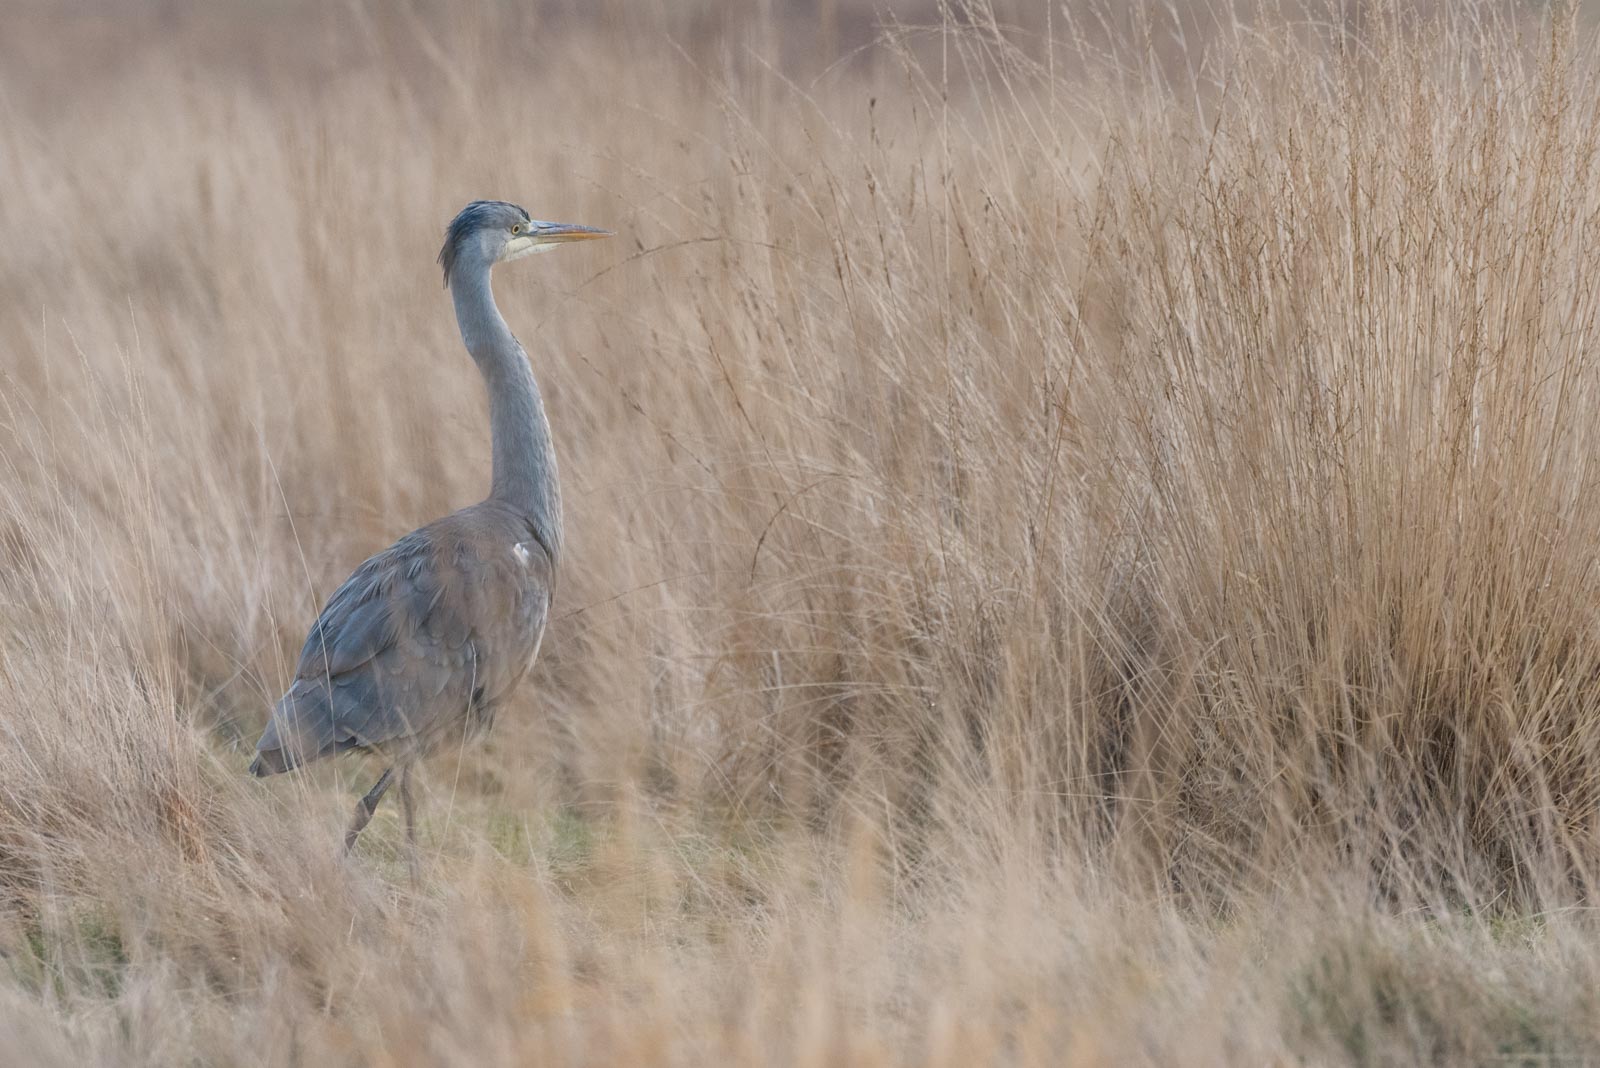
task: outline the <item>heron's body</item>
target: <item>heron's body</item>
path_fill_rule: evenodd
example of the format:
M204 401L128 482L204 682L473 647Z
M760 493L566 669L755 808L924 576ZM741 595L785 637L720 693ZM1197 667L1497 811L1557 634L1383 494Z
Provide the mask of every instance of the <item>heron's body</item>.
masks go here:
M303 646L292 684L272 712L250 770L257 775L279 774L333 753L356 749L384 754L393 764L359 806L346 840L348 848L369 818L398 768L409 837L414 835L407 773L415 761L443 743L462 740L490 725L497 707L519 682L537 655L549 611L561 549L560 493L549 425L527 357L495 306L489 280L492 265L571 240L606 235L584 227L536 222L513 204L478 201L465 208L451 225L441 257L464 342L484 378L489 395L493 462L492 489L486 500L422 527L363 563L330 598Z
M555 573L553 560L526 516L492 498L427 525L367 561L334 593L304 644L293 683L276 708L260 742L254 770L258 774L280 772L331 753L354 749L381 752L398 764L420 757L443 741L462 739L491 724L496 707L523 677L537 653L548 614Z

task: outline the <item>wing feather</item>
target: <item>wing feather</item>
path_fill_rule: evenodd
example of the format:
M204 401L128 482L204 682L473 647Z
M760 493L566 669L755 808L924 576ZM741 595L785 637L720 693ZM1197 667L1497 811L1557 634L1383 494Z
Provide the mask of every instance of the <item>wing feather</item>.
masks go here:
M258 745L257 773L280 772L336 751L426 738L452 718L466 715L474 701L497 699L521 676L537 647L547 613L552 566L541 548L531 568L512 552L510 537L479 529L488 521L460 513L409 535L362 564L329 599L303 646L293 683L278 704Z

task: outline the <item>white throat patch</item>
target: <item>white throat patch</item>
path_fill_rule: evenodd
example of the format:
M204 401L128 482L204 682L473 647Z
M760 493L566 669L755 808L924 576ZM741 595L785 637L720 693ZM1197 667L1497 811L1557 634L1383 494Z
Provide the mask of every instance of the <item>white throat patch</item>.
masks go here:
M551 251L555 246L555 242L537 242L533 236L527 235L519 235L509 239L503 248L500 257L500 262L506 262L522 258L532 254Z

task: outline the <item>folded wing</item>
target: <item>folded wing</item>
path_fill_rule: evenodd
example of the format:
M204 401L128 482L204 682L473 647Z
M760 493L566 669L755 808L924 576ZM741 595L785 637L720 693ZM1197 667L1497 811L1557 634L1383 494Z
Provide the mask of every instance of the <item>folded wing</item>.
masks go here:
M291 686L276 707L259 745L252 771L259 775L284 771L339 750L379 746L406 738L423 736L444 717L466 713L478 674L470 597L461 596L471 556L425 527L365 562L333 595L307 637Z

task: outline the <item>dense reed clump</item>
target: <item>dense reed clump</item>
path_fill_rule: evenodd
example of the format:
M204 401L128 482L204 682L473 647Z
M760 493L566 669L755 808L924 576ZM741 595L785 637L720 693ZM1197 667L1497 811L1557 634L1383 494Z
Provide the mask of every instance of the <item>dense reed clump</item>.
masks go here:
M1513 6L1317 5L814 6L326 9L285 0L280 7L75 16L30 9L0 15L0 973L0 1045L27 1063L1465 1063L1600 1056L1591 896L1600 855L1600 654L1591 424L1600 269L1600 51L1584 12ZM567 487L567 564L540 664L491 737L427 768L422 883L406 880L393 814L380 813L352 864L335 853L366 768L331 765L267 786L243 777L248 751L319 603L362 557L486 488L484 402L431 263L444 220L480 195L619 231L620 241L500 271L499 300L543 381Z

